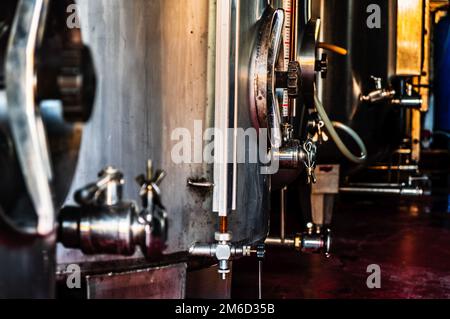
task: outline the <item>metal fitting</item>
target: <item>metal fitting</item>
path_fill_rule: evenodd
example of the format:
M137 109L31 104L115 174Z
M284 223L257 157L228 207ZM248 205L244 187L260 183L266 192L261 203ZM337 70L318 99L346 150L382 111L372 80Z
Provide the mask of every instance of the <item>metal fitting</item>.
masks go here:
M246 257L251 256L252 251L252 247L250 246L243 246L242 249L242 256Z
M257 253L257 250L253 250L251 246L236 246L229 243L229 241L218 242L220 243L208 244L196 244L190 247L189 252L190 256L203 257L212 257L218 260L218 273L221 274L222 279L226 279L226 275L231 271L229 265L232 258L239 257L243 257L250 256L253 252ZM221 239L226 238L223 236L216 236Z
M274 161L279 161L280 168L293 169L297 169L303 167L307 159L307 155L302 147L299 142L296 144L294 140L290 146L286 146L278 150L274 150L272 153L272 157Z
M231 233L226 233L216 232L215 235L215 240L219 242L227 242L231 241L232 237Z
M162 181L164 175L162 171L154 176L150 167L147 177L138 177L141 187L141 195L143 199L143 209L139 210L135 203L122 201L123 173L111 167L107 167L98 174L100 178L96 183L90 184L75 193L75 200L80 206L69 206L62 209L59 220L58 239L65 247L79 249L86 254L108 254L131 255L135 253L136 245L140 247L143 254L148 258L161 254L164 249L167 238L168 224L167 214L161 203L158 184Z
M320 228L309 227L305 232L298 234L293 238L287 238L283 239L279 238L266 238L265 244L269 246L293 248L298 251L304 253L310 253L323 254L328 257L330 256L331 242L331 233L329 229L327 229L323 232Z
M226 278L226 274L230 273L230 269L229 265L231 258L232 254L232 250L230 245L226 244L218 244L216 247L215 257L216 257L219 263L218 268L218 273L221 274L223 280L227 279Z
M215 253L216 257L219 261L222 260L229 260L231 257L231 246L227 244L217 244L216 246Z
M395 95L395 90L379 89L369 93L368 95L363 95L359 98L362 102L375 103L383 101L392 99Z
M423 102L422 98L421 97L407 96L406 97L396 98L397 99L392 99L391 104L394 105L410 108L413 108L418 109L422 106Z
M266 254L265 245L264 243L261 243L256 246L256 254L257 258L261 260L265 258Z
M387 89L383 88L382 81L382 79L378 77L372 76L371 77L371 78L374 82L375 90L366 95L361 95L360 97L360 101L363 102L373 103L377 103L382 101L391 100L393 99L396 93L395 90Z
M295 249L304 253L321 253L328 257L329 257L330 253L331 245L331 233L330 229L326 229L324 232L320 231L315 232L309 228L306 232L296 235L294 239L294 245Z

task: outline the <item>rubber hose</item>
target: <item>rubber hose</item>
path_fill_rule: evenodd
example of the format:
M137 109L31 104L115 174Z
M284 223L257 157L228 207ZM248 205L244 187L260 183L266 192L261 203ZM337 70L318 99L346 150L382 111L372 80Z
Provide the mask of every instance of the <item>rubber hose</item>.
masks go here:
M337 122L331 122L324 108L316 94L315 97L315 105L318 112L323 122L331 137L342 154L348 159L353 162L357 164L362 164L366 162L367 156L367 151L366 147L364 143L360 137L354 130L347 126L341 123ZM336 130L335 127L342 130L348 134L357 144L361 151L361 156L359 157L354 155L343 142Z

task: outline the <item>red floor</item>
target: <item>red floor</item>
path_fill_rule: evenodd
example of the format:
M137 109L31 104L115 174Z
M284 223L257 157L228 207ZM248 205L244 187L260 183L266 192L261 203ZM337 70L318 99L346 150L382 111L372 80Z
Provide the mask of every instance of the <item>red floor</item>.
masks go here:
M333 233L333 256L329 259L315 255L303 255L287 250L268 250L263 269L263 283L262 288L263 298L450 298L450 214L441 212L447 209L446 202L437 202L424 199L409 203L390 198L386 198L375 202L358 203L353 200L348 200L351 204L338 204L335 210ZM257 298L257 264L255 260L242 259L234 263L233 286L232 294L234 298ZM369 289L365 283L369 275L366 271L369 264L378 264L381 268L381 289Z

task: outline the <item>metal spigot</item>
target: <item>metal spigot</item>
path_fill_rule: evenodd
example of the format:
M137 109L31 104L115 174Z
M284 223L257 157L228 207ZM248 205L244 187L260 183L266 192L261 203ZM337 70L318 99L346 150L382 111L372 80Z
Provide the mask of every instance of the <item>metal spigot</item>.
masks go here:
M133 201L124 201L122 197L122 190L124 182L122 172L112 167L106 167L99 175L100 179L95 183L90 184L75 193L75 199L79 206L67 206L62 209L59 220L58 240L66 247L80 249L87 254L108 254L131 255L135 253L136 246L140 247L143 254L148 258L160 255L165 248L168 230L168 218L164 207L161 203L159 185L166 174L162 170L154 174L150 161L147 166L147 174L137 178L141 186L140 193L143 203L143 207L141 211Z
M419 109L422 105L423 101L421 95L415 91L412 84L408 82L408 77L398 77L391 80L391 86L388 88L383 88L381 78L371 76L371 78L375 83L375 90L371 92L367 95L361 95L360 100L363 102L375 103L383 101L388 101L391 105L403 107L408 108L412 108Z
M225 233L215 232L215 239L218 243L208 244L195 244L189 248L189 253L191 256L202 257L211 257L215 258L218 262L218 272L224 281L230 272L230 263L232 258L239 257L243 257L250 256L254 251L251 246L236 246L231 243L232 236L230 232Z
M382 83L382 79L374 76L371 76L371 78L374 82L375 86L375 90L366 95L361 95L360 98L361 102L375 103L387 100L389 100L393 99L396 93L395 90L383 88Z
M316 226L311 223L307 223L307 229L303 232L298 234L293 237L289 238L266 238L265 244L269 246L279 247L283 247L292 248L302 253L306 253L323 254L327 257L331 256L330 255L331 243L331 232L328 228L324 230Z
M215 240L217 241L215 255L219 263L218 268L218 272L221 276L224 281L228 273L230 273L230 269L229 265L232 254L231 252L232 248L230 244L232 237L230 233L225 233L215 232Z

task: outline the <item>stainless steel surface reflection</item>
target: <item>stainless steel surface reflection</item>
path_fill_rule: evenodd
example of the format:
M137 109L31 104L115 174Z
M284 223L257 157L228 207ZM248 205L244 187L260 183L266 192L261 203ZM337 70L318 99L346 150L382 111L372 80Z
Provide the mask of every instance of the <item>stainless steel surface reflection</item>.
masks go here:
M218 217L212 211L212 191L208 188L192 187L192 181L212 181L212 165L199 163L187 164L175 164L171 158L171 151L176 142L170 138L175 128L186 128L194 135L194 120L203 121L203 129L211 127L214 119L214 33L215 21L214 2L203 0L180 1L176 0L146 1L99 0L95 1L78 0L79 13L86 42L91 48L97 68L99 88L93 118L84 131L79 163L72 191L91 181L101 167L111 165L120 168L127 177L124 198L138 201L138 187L132 179L144 170L147 159L151 158L155 166L167 170L167 176L161 188L162 198L170 219L170 224L167 254L185 251L195 242L212 242ZM268 178L259 175L259 166L242 164L238 169L238 188L237 211L231 214L230 227L235 241L253 242L265 236L268 222L267 211ZM257 22L267 1L238 1L233 1L233 8L241 8L237 14L239 25L240 45L238 49L236 86L230 93L232 97L237 93L238 115L238 126L245 128L251 127L248 105L248 72L257 30ZM59 249L58 256L59 263L103 260L111 257L86 257L76 251Z

